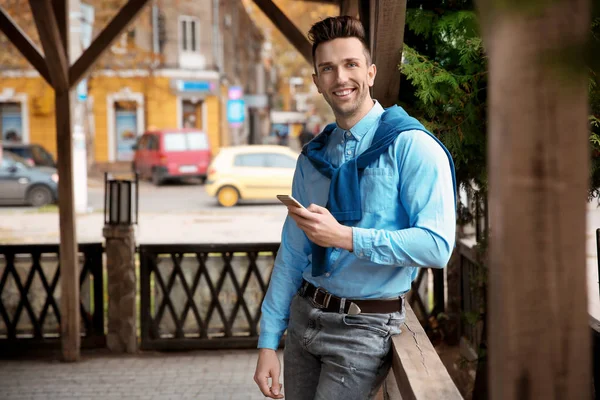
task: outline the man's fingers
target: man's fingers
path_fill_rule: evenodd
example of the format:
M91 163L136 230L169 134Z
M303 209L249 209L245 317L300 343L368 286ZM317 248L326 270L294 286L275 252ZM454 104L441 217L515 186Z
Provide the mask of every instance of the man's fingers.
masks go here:
M313 203L314 204L309 205L309 207L307 207L307 210L312 213L324 214L327 210L326 208L319 206Z
M307 209L292 207L288 207L288 212L292 214L296 215L302 218L310 220L316 220L319 218L316 215Z
M263 395L270 398L274 398L268 385L268 377L264 376L255 376L255 381Z
M299 227L304 230L310 227L311 221L300 216L296 214L290 212L289 214L291 218L295 221L298 226Z

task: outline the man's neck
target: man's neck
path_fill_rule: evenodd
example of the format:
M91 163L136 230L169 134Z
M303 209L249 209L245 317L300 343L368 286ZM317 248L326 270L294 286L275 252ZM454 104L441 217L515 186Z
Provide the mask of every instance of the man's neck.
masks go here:
M346 130L349 130L367 115L375 105L375 101L369 97L363 104L359 110L355 113L349 116L340 116L336 115L336 122L339 128Z

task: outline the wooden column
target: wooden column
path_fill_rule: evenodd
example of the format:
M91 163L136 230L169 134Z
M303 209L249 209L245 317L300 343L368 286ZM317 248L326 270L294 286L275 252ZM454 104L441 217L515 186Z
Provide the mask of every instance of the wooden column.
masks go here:
M341 0L340 5L340 15L346 15L354 17L358 17L359 15L359 0Z
M79 268L75 221L72 164L71 107L71 96L70 91L115 39L139 13L149 0L129 0L98 36L87 51L70 68L68 46L69 20L69 4L67 0L29 0L30 6L44 51L44 57L23 31L16 26L8 14L0 6L0 29L28 61L55 90L57 158L59 181L60 263L61 293L61 302L60 306L62 353L64 361L75 361L79 359L80 347L80 329Z
M488 141L490 194L490 259L488 285L489 382L492 400L533 399L590 399L591 354L586 295L586 212L589 169L588 74L583 67L582 53L569 52L569 57L559 55L567 49L582 49L590 30L590 0L564 0L530 3L530 8L497 7L494 0L479 0L484 38L489 58L489 137ZM571 62L571 68L554 68L550 55L564 67Z
M377 67L377 74L371 95L385 107L395 105L398 99L400 84L400 72L399 68L403 46L406 6L406 0L372 0L368 1L362 0L359 11L362 20L368 33L370 46L374 63ZM369 6L367 19L367 6Z
M80 321L79 270L72 175L72 146L70 86L68 80L69 61L68 50L68 4L67 0L54 1L53 5L51 0L30 0L30 4L42 44L55 93L57 156L59 203L60 243L60 271L61 293L60 301L62 354L64 361L78 361L80 354Z

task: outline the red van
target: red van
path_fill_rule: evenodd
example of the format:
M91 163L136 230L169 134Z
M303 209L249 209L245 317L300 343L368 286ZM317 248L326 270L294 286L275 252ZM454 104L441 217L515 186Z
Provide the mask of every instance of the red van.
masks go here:
M151 179L155 185L159 185L168 179L176 178L199 177L204 182L211 159L210 145L206 133L197 129L185 128L187 129L169 129L147 132L142 135L134 147L135 152L133 163L133 169L143 178Z

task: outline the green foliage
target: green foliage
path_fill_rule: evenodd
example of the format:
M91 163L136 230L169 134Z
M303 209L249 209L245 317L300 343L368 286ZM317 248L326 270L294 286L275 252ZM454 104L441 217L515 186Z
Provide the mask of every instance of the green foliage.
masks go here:
M600 84L600 77L598 74L599 69L597 65L592 62L590 66L590 78L589 82L590 104L590 151L591 155L590 176L590 197L595 198L600 200ZM592 21L591 48L600 48L600 7L596 7Z
M455 162L458 184L470 190L472 181L484 192L487 188L486 159L486 124L487 64L479 31L477 17L471 1L440 1L434 5L427 1L409 1L406 20L407 28L405 34L404 59L401 68L403 76L400 104L442 140L452 154Z
M407 0L404 60L401 67L403 78L401 85L400 104L410 113L422 121L424 125L440 138L452 153L455 162L458 184L472 193L471 183L475 183L481 195L485 196L487 191L486 139L487 93L487 61L479 31L477 15L472 1L462 0L444 0L433 2L426 0ZM590 139L591 159L589 196L600 199L600 78L598 73L600 69L599 52L593 49L600 49L600 4L594 4L589 44L586 58L590 75ZM458 213L462 223L469 219ZM542 4L528 1L529 6Z

